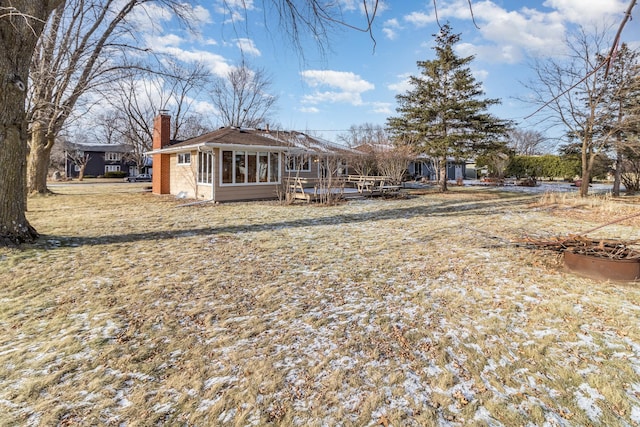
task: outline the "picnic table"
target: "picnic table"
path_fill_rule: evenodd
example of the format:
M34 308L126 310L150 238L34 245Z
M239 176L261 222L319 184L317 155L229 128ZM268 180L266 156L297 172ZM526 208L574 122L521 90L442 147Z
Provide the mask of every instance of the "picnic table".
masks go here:
M367 195L376 195L397 193L401 187L401 186L394 183L389 176L385 176L353 175L348 175L345 181L355 186L360 194Z
M344 190L343 181L336 181L338 185L328 187L324 185L317 179L302 178L298 177L290 181L289 186L289 193L294 199L303 200L310 202L319 200L323 198L325 199L329 196L334 196L341 197Z

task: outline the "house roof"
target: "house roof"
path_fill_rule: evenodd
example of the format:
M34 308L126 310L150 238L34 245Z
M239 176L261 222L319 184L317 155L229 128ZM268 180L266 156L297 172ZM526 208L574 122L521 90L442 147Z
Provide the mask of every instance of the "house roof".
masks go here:
M252 150L271 150L307 153L326 153L351 152L352 150L319 138L313 137L300 132L290 131L272 131L257 129L226 127L180 142L171 144L161 149L152 151L147 154L184 152L203 147L213 147Z
M105 144L99 143L91 144L73 143L69 143L67 148L89 152L110 152L127 153L133 151L133 146L126 144Z

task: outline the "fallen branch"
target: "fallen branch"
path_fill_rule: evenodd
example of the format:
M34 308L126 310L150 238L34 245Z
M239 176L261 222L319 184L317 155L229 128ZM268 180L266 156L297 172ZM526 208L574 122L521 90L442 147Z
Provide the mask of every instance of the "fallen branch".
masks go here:
M566 237L558 237L547 239L540 239L528 237L517 239L515 242L532 249L541 249L562 252L569 250L575 253L589 255L597 257L616 259L640 259L640 252L629 247L631 245L637 244L639 241L628 241L624 242L615 240L603 239L590 239L580 235L570 235Z

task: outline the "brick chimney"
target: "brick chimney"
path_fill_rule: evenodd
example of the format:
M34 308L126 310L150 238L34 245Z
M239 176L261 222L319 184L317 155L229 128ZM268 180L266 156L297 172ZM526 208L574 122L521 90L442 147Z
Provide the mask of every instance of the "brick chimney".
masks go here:
M170 154L153 154L153 160L152 192L155 194L170 194ZM158 115L154 119L153 139L152 146L153 150L157 150L168 146L170 141L170 116L167 110L160 110Z

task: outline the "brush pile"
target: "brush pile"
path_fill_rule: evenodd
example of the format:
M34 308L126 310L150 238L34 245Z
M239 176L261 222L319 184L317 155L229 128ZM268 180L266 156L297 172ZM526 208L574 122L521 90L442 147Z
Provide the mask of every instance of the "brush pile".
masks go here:
M559 252L570 251L574 253L603 258L607 258L619 260L625 259L629 260L640 259L640 251L629 247L638 243L637 241L622 241L607 239L591 239L581 235L569 235L566 237L555 237L544 239L538 238L526 237L516 240L516 243L531 249L542 249L555 251Z

